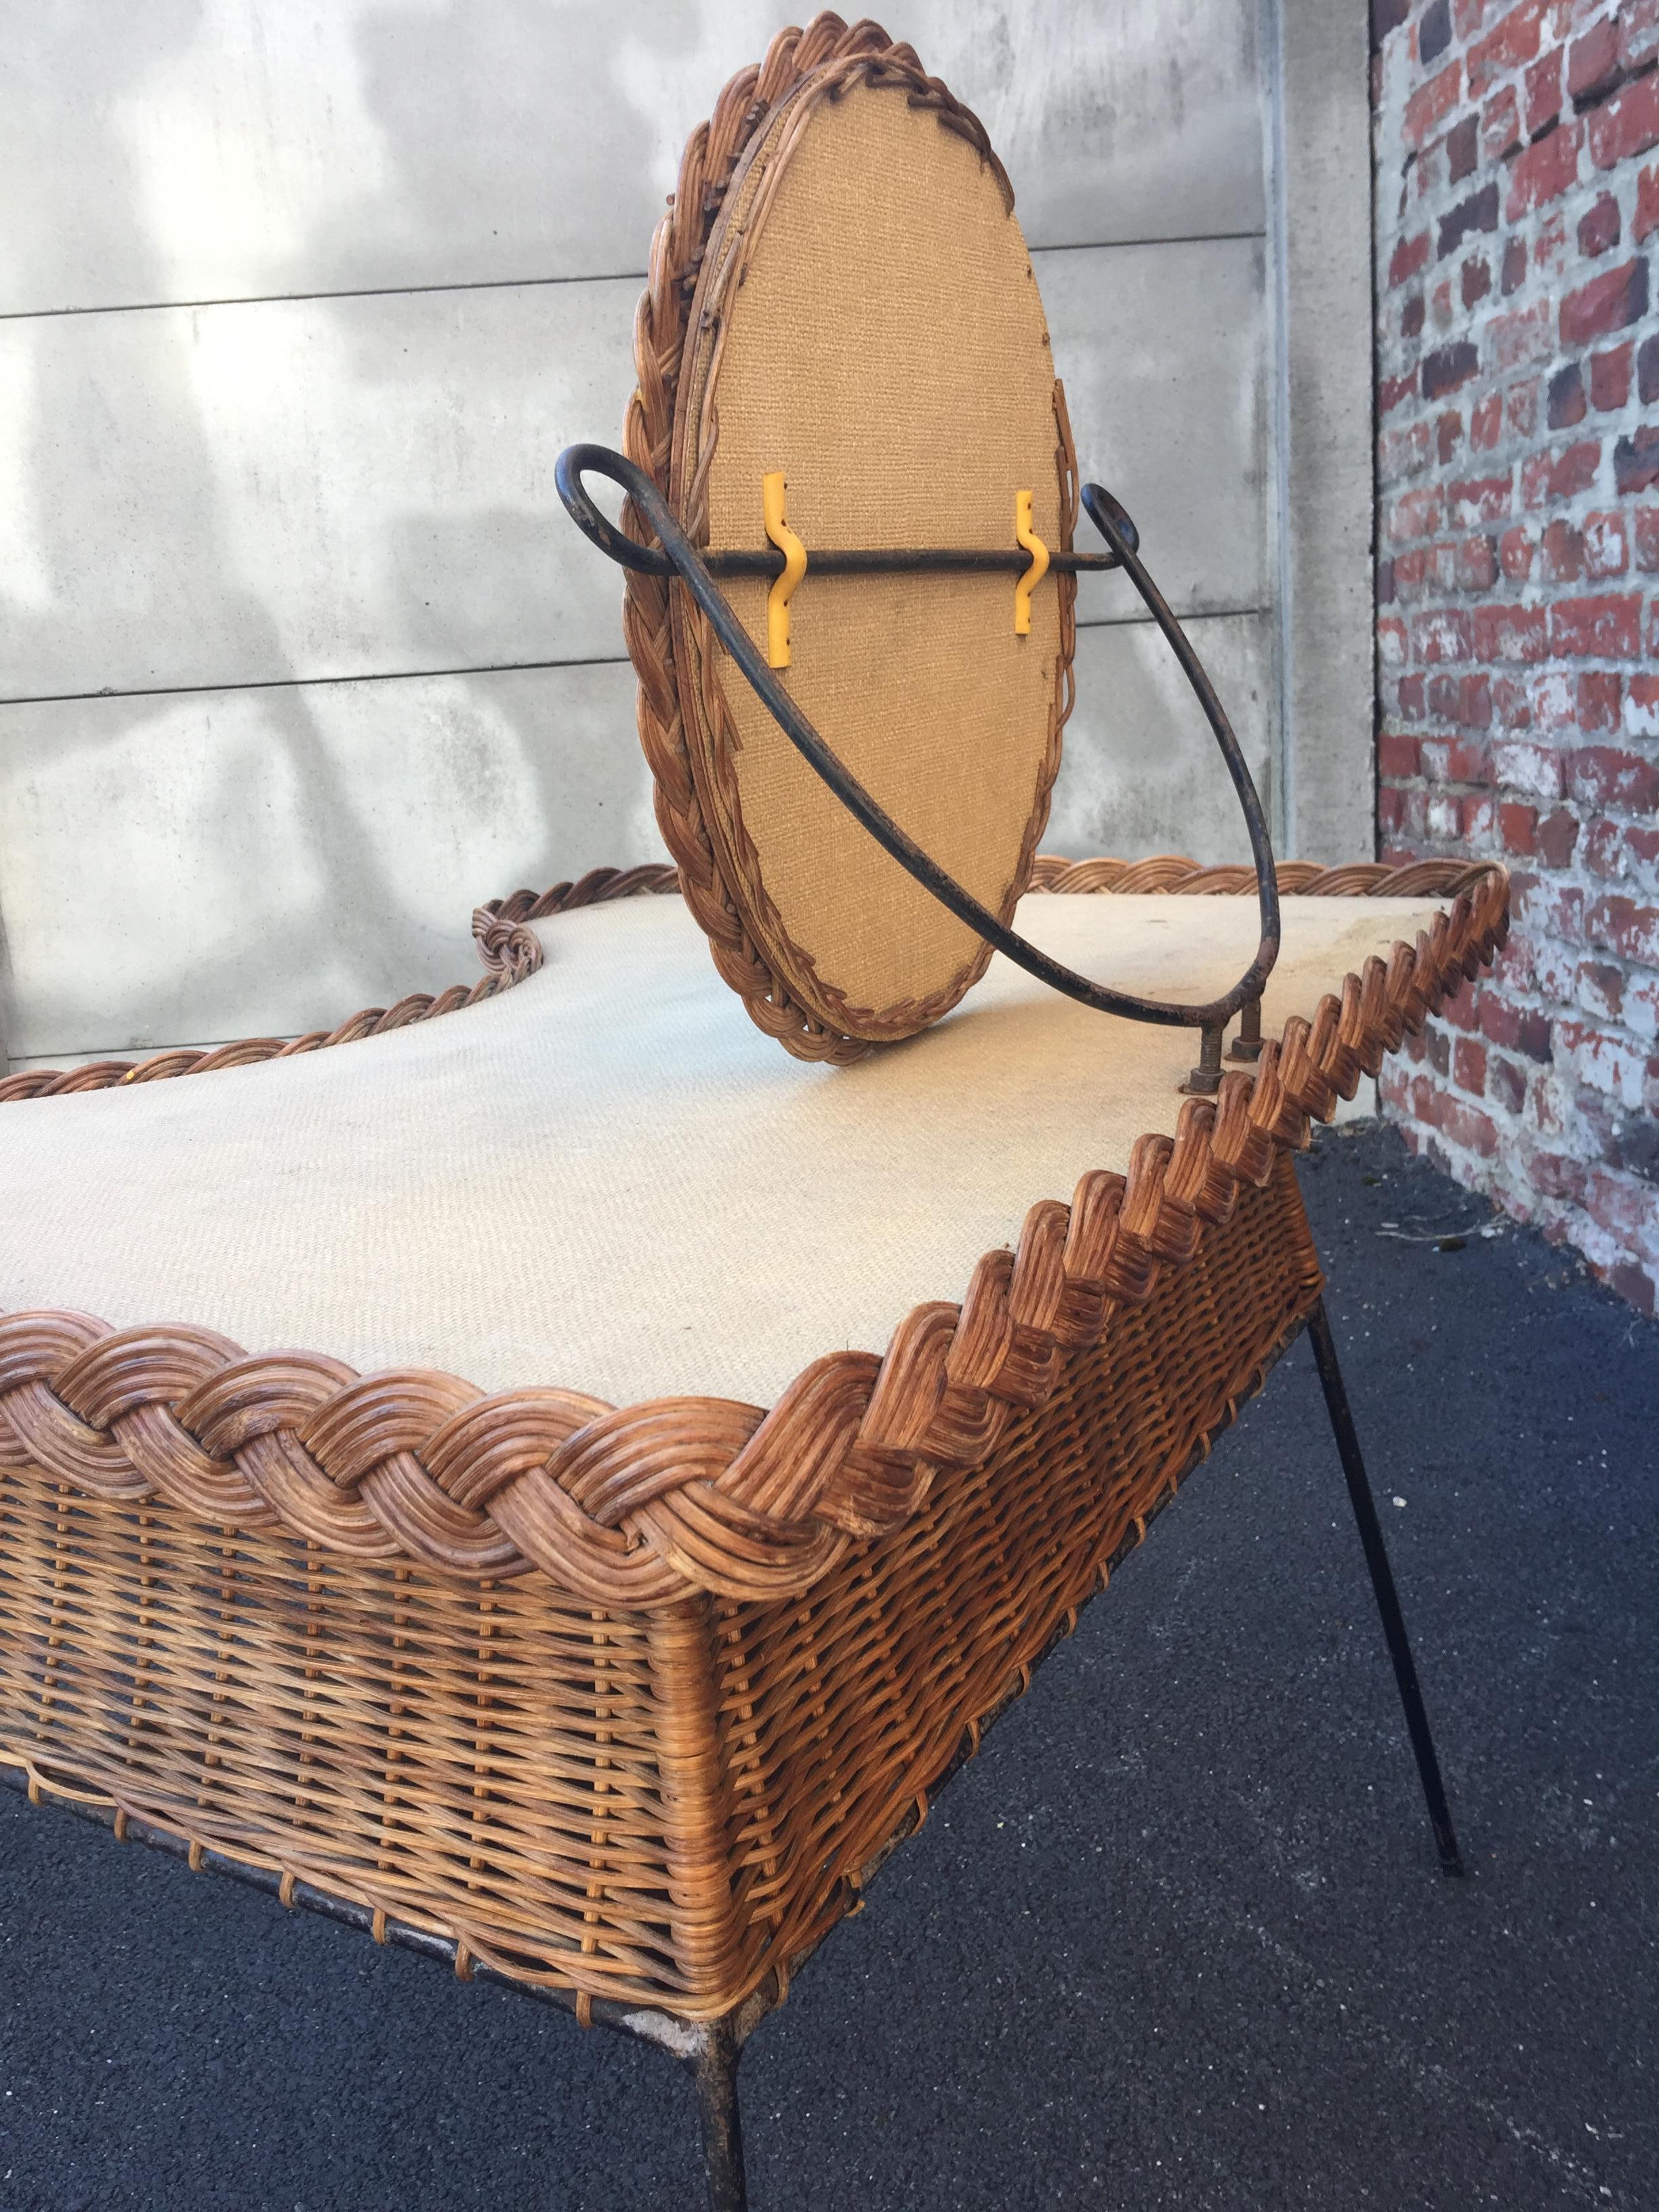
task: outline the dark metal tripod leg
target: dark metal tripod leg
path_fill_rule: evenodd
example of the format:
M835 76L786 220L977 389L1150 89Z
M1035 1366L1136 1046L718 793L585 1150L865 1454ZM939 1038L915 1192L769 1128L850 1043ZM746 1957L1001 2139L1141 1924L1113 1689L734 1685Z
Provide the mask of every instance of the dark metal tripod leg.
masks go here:
M1310 1315L1308 1331L1379 1610L1443 1873L1461 1876L1464 1871L1403 1618L1322 1298Z
M736 2076L742 2045L727 2021L716 2021L704 2030L696 2052L688 2062L696 2087L710 2212L747 2212L747 2197Z

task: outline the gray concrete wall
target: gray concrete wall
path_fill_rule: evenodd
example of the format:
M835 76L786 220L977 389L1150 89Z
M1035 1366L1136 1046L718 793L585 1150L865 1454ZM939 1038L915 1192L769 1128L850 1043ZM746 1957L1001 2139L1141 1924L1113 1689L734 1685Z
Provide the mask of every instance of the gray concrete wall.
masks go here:
M616 440L631 380L627 333L651 232L685 136L726 78L787 17L779 5L483 0L389 7L384 0L159 0L122 12L85 0L42 0L9 27L0 143L8 223L0 231L0 908L15 1063L300 1029L470 972L466 915L483 896L659 850L635 739L616 575L574 537L553 494L553 458L573 438ZM1141 520L1148 556L1216 676L1265 781L1276 781L1281 653L1261 62L1255 0L899 1L884 20L983 115L1014 179L1084 462ZM1122 590L1103 579L1084 593L1076 714L1048 843L1055 850L1243 853L1203 726Z
M1371 193L1367 9L1358 0L1267 0L1265 57L1269 165L1273 439L1280 716L1275 830L1284 855L1346 860L1371 857L1376 841L1376 708L1373 560Z

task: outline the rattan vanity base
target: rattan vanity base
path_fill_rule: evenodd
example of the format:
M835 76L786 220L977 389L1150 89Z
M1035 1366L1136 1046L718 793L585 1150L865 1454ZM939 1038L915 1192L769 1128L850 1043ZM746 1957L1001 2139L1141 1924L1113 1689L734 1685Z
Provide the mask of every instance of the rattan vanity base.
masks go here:
M747 1430L708 1462L687 1446L685 1405L715 1420L723 1401L674 1401L590 1422L593 1437L633 1421L623 1509L602 1524L563 1501L595 1497L568 1426L594 1404L557 1391L507 1394L455 1418L453 1379L413 1370L367 1379L305 1353L243 1359L228 1341L171 1328L118 1331L64 1310L0 1317L0 1778L210 1869L659 2045L696 2076L714 2212L744 2205L734 2076L744 2041L929 1802L1300 1330L1310 1330L1444 1869L1460 1870L1443 1789L1321 1301L1321 1277L1291 1158L1310 1126L1503 942L1507 896L1500 871L1281 869L1284 890L1449 900L1434 926L1346 980L1209 1102L1188 1101L1176 1139L1142 1137L1123 1176L1086 1175L1071 1207L1034 1207L1014 1255L988 1255L962 1305L916 1309L872 1380L860 1382L852 1438L842 1397L800 1395L784 1488L736 1488ZM670 883L610 872L481 910L476 924L496 991L540 963L527 917ZM1039 864L1045 889L1080 894L1239 891L1243 873L1163 860ZM672 1503L673 1573L635 1610L605 1603L599 1577L653 1554L621 1548L629 1499ZM467 1541L498 1544L506 1525L571 1564L568 1579L508 1545L509 1573L422 1561L416 1540L459 1521ZM13 1080L0 1100L203 1073L192 1054ZM365 1014L307 1051L463 1004L461 991ZM444 1438L490 1409L525 1425L535 1468L499 1459L519 1428L475 1433L459 1458ZM943 1396L925 1357L942 1320L955 1344ZM507 1516L514 1466L543 1519ZM283 1049L253 1039L238 1061Z
M282 1533L215 1532L162 1502L124 1507L20 1472L0 1473L0 1773L38 1802L56 1800L143 1842L363 1929L653 2041L690 2066L699 2088L712 2202L720 2212L744 2203L734 2081L741 2045L945 1779L967 1757L1304 1326L1322 1320L1320 1273L1290 1156L1139 1304L1117 1307L1097 1346L1066 1352L1059 1386L975 1468L941 1471L921 1514L848 1555L805 1597L761 1604L708 1597L634 1616L576 1605L537 1574L492 1589L419 1570L344 1562ZM614 1996L592 1994L599 1962L610 1962ZM579 1960L582 1990L556 1967L562 1948Z

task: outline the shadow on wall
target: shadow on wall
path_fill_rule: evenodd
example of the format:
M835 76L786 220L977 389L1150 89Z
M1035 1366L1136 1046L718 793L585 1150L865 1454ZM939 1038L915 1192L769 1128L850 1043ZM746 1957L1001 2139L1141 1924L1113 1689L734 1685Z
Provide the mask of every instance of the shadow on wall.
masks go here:
M165 1032L170 1001L234 1004L246 994L249 969L280 939L287 964L320 981L324 1000L352 967L365 927L399 904L390 858L359 821L306 691L276 688L198 703L143 698L61 707L12 799L18 852L6 873L19 892L14 941L32 952L40 889L15 860L50 851L69 824L111 901L65 933L78 948L109 948L114 978L75 969L52 974L53 1025L94 1041L108 994L148 972L143 940L158 936L183 951L189 974L164 984L155 1014ZM38 325L21 412L28 435L28 500L40 589L36 605L8 608L14 648L22 664L80 659L97 690L96 646L80 595L63 585L77 573L81 544L108 537L111 500L131 516L115 592L138 617L209 604L260 645L260 659L297 677L258 597L239 587L222 527L221 484L185 347L143 349L131 380L112 391L88 374L71 319ZM115 112L133 88L187 47L200 11L176 5L129 15L88 8L74 40L80 95L101 120L103 251L161 298L167 280L146 233L141 180L133 172ZM113 481L89 463L81 439L118 410L143 424L142 478ZM64 162L46 161L31 181L37 217L51 229L53 194L79 195L79 180ZM16 1049L39 1019L26 998ZM250 799L262 834L246 835Z
M249 587L270 574L261 455L225 435L283 365L319 410L395 408L421 367L402 331L362 316L390 302L312 302L306 343L328 343L335 389L292 360L295 307L271 305L14 322L27 556L9 599L8 820L0 839L18 973L14 1052L70 1054L332 1022L362 1002L467 975L472 903L597 863L659 855L610 574L601 635L544 640L556 509L385 507L373 544L341 544L339 573L306 580L311 597L332 597L347 659L370 672L477 666L479 622L574 665L542 676L487 672L406 683L318 683L285 596ZM417 18L380 10L357 23L361 82L385 156L376 196L331 207L292 260L331 289L349 232L379 264L351 273L395 283L400 228L429 253L434 227L453 243L454 274L473 278L470 210L511 137L546 131L540 88L597 69L617 28L581 9L484 10L496 55L481 62L466 10ZM77 97L94 122L98 262L135 301L179 295L178 265L155 233L156 180L135 160L133 116L188 75L204 10L178 5L131 20L55 17L53 40L75 52ZM542 473L570 436L617 434L625 399L625 307L595 322L605 373L578 384L578 419L544 421L546 359L520 343L501 385L476 395L497 437L534 447ZM83 167L58 157L34 167L30 210L45 237L86 227ZM652 128L613 97L588 192L596 207L606 172L638 179L653 165ZM451 408L435 471L465 495L476 430L465 408ZM436 110L462 82L476 88L499 131L436 130ZM325 461L329 423L301 424L301 455ZM328 488L289 475L281 494L325 507ZM97 443L119 453L115 471L88 463Z

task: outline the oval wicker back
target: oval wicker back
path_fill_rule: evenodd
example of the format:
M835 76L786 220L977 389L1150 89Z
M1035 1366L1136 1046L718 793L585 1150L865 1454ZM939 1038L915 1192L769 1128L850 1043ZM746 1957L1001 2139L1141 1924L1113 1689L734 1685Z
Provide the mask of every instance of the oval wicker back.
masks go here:
M813 576L813 549L924 546L1013 547L1016 493L1032 493L1034 529L1050 548L1069 547L1075 503L1070 443L1037 288L1003 173L975 121L871 25L860 25L814 66L764 67L781 86L764 108L750 96L741 150L718 193L705 176L701 267L674 371L668 493L694 541L717 551L763 548L763 477L785 473L789 525L806 544L810 566L791 603L792 659L781 679L832 747L901 824L985 903L1007 917L1025 886L1048 807L1070 694L1073 582L1052 574L1035 592L1030 635L1015 635L1012 573ZM672 683L673 732L653 728L652 670L642 661L641 728L654 766L674 743L658 811L720 966L757 1019L797 1053L840 1060L920 1030L949 1009L984 969L988 950L884 854L794 752L683 592L653 586L668 612L650 639L653 664ZM725 586L750 633L765 643L767 583L732 579ZM653 260L653 295L672 269L672 216ZM643 343L658 335L647 297Z

